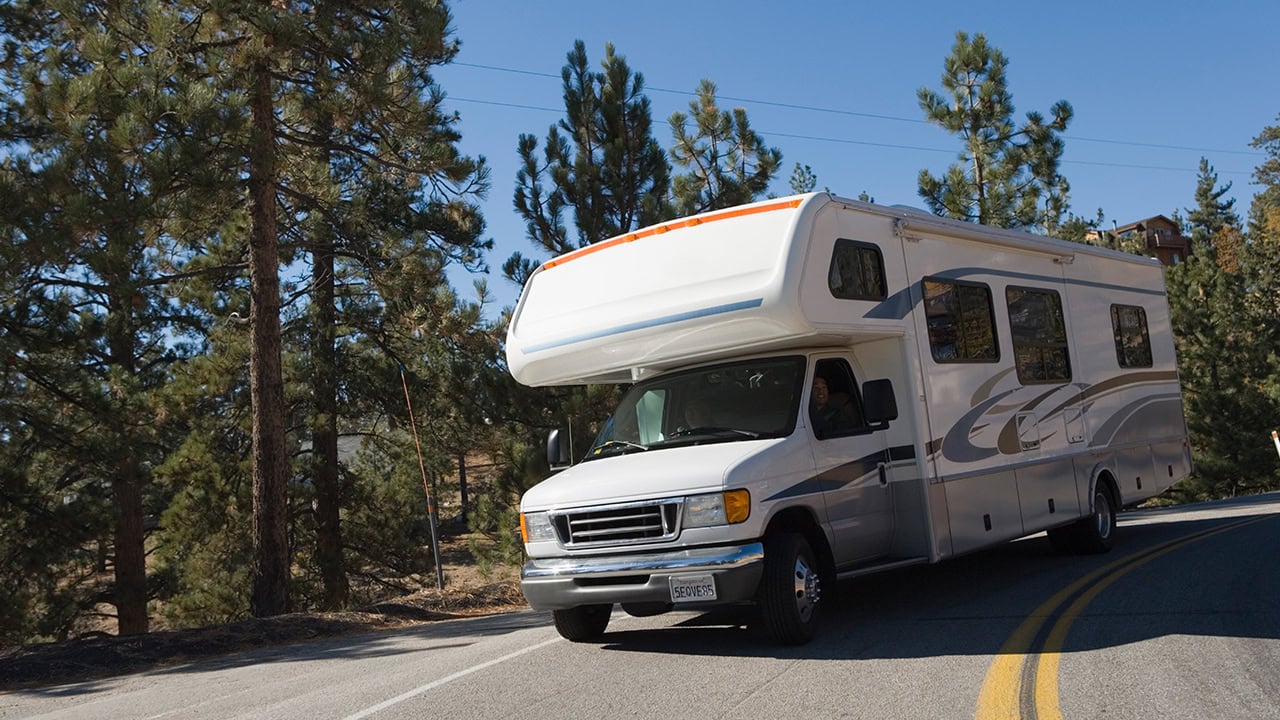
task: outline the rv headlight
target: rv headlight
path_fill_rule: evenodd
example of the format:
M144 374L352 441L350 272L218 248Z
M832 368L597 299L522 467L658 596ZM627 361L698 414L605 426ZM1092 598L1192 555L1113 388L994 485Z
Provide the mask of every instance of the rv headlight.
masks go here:
M537 512L533 513L521 513L520 518L522 537L525 543L552 541L556 540L556 535L548 513L544 512Z
M721 493L685 497L683 527L688 528L706 527L744 522L750 515L750 498L748 490L732 490Z

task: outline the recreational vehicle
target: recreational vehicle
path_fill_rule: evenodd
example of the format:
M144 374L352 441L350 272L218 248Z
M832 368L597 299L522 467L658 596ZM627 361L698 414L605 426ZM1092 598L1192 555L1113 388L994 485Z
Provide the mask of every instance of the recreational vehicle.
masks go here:
M756 604L762 634L779 643L806 643L815 632L825 590L835 580L916 563L932 563L1044 530L1059 548L1101 553L1112 545L1116 509L1158 494L1188 474L1191 464L1161 265L1151 259L817 193L736 207L652 226L551 259L530 276L510 322L506 350L510 371L519 382L532 385L625 384L619 405L579 461L525 492L519 516L528 559L521 586L532 608L552 610L559 634L575 642L600 639L615 605L636 616L738 602ZM547 447L553 461L568 461L554 436Z

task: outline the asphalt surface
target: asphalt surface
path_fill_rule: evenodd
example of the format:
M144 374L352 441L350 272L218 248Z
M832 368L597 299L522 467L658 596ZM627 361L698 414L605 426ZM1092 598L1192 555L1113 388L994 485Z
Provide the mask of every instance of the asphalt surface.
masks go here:
M545 613L527 612L442 623L249 653L105 680L0 694L0 718L668 718L844 717L857 718L1280 718L1280 493L1232 501L1121 515L1115 549L1102 556L1055 555L1043 535L933 566L910 568L843 583L826 604L821 634L799 649L769 646L741 625L744 615L679 613L638 620L617 612L601 644L572 644L559 638Z

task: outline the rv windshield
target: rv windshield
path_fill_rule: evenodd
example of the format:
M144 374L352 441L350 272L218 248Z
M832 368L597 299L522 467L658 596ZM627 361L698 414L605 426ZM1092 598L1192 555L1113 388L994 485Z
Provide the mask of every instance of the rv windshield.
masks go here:
M587 455L588 460L618 454L679 446L787 436L794 430L805 370L804 358L798 357L775 357L717 365L661 376L635 385L624 395L615 413L604 426Z

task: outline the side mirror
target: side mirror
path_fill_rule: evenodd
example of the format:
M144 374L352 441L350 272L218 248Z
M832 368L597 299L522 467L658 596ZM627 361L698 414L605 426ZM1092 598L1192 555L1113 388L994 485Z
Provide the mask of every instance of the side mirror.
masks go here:
M560 429L554 429L548 435L546 449L546 456L549 467L553 472L565 469L571 465L570 455L568 443L568 433Z
M898 410L892 384L889 379L877 379L864 383L863 390L864 415L869 425L878 428L887 427L889 422L898 419Z

